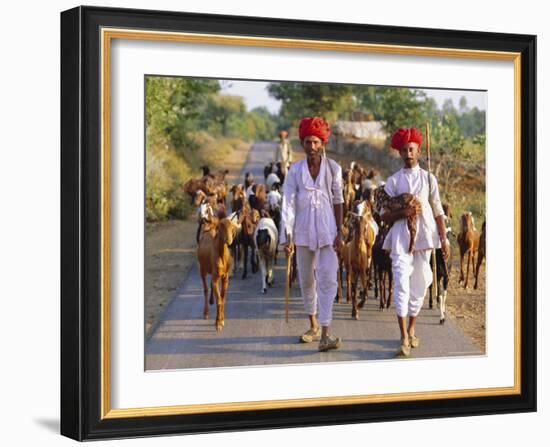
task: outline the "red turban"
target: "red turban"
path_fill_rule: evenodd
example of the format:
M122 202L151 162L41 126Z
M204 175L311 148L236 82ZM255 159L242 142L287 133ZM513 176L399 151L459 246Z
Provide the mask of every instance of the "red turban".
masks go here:
M299 138L302 140L309 136L314 136L320 138L325 144L330 136L330 129L328 124L323 118L319 117L306 117L301 120L299 128Z
M422 134L420 130L414 127L412 128L400 128L393 134L391 142L391 147L396 150L400 150L404 145L410 142L414 142L418 144L419 148L422 144Z

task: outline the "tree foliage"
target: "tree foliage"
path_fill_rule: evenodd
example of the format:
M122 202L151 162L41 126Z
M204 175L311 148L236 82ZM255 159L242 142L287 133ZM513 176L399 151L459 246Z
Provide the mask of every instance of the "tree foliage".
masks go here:
M294 123L301 118L305 116L324 116L328 121L333 121L352 111L354 106L352 97L353 89L352 85L288 82L280 83L269 83L268 90L269 94L282 102L280 114L286 120Z
M147 76L146 81L146 110L145 117L148 140L150 144L164 144L169 143L177 148L189 142L189 132L197 129L200 116L206 108L208 97L219 90L219 83L214 80L206 80L169 77Z
M384 127L388 133L392 132L399 127L419 127L426 122L428 116L427 112L431 110L432 103L426 104L427 100L425 93L416 89L389 87L366 86L368 87L358 86L355 93L358 108L372 113L375 119L384 122Z

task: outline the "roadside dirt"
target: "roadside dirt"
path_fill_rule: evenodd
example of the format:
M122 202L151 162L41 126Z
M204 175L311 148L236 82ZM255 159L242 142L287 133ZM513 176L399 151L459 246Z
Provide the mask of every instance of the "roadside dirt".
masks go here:
M453 266L448 292L447 305L447 313L457 324L462 331L471 338L475 345L480 348L482 352L486 352L486 294L485 271L485 260L480 269L478 288L477 290L473 290L474 280L470 270L470 276L467 289L458 284L460 273L459 255L455 251Z

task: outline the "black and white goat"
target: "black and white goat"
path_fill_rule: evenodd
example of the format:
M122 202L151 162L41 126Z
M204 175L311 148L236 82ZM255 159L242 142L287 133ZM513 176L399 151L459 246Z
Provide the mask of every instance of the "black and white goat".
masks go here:
M447 226L446 231L447 235L445 243L446 242L449 254L448 262L445 262L441 248L435 249L435 258L437 278L435 287L436 289L437 302L440 312L440 324L445 324L446 304L447 292L449 281L452 262L452 258L451 245L449 240L449 236L452 232L451 228ZM432 285L429 288L429 304L430 310L433 306ZM430 258L430 265L433 269L433 253Z
M265 295L268 286L272 287L273 281L273 267L276 255L276 250L278 242L278 231L274 221L270 218L264 217L259 220L254 233L254 242L259 261L262 279L262 291Z

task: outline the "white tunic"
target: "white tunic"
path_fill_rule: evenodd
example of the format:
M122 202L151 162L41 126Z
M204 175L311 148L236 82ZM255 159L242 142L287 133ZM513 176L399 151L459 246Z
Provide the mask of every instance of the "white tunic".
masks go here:
M442 207L436 177L431 173L431 191L429 187L428 172L417 165L413 169L402 168L386 180L385 189L389 196L393 197L406 192L414 194L420 200L422 207L422 212L417 218L417 232L415 241L414 250L422 250L441 247L436 223L434 218L444 214ZM408 253L410 234L407 224L407 219L400 219L395 221L384 242L383 248L397 254ZM381 215L387 210L383 209Z
M312 251L324 246L333 244L337 231L333 208L333 205L343 203L341 167L334 162L331 163L332 169L331 171L327 159L322 157L319 174L314 182L311 176L305 159L298 161L291 166L285 180L283 192L280 240L282 244L286 243L286 234L293 235L293 242L299 246L307 246Z

